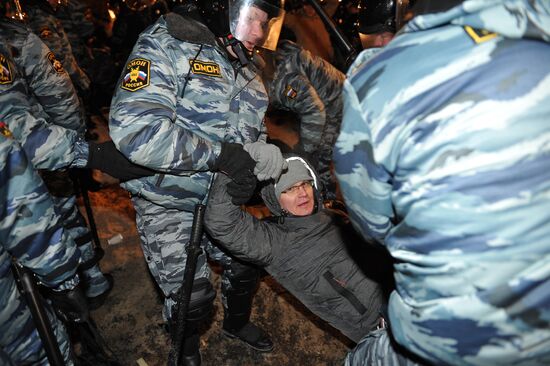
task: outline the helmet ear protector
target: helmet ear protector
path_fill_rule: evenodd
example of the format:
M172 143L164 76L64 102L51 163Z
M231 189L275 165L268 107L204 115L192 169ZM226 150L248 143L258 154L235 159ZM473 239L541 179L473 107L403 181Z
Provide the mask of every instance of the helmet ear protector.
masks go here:
M360 7L358 18L358 29L359 33L368 34L387 32L396 33L406 22L407 14L410 7L409 0L361 0L359 7Z

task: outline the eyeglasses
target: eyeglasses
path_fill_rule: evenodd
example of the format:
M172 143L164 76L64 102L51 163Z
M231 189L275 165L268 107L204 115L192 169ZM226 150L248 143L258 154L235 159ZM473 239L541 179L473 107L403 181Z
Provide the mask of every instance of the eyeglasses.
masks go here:
M293 186L282 192L282 193L291 194L293 195L298 193L303 187L304 191L306 188L314 186L312 181L303 181Z

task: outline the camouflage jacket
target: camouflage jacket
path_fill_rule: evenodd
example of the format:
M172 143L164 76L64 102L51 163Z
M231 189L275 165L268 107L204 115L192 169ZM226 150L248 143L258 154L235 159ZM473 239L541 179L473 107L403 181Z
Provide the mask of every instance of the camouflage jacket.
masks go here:
M88 91L90 87L90 80L83 70L79 66L73 54L71 46L67 35L61 23L55 16L52 9L47 4L41 5L33 2L29 2L24 9L28 12L28 24L32 31L38 35L42 40L51 50L59 60L69 75L77 90L84 92Z
M447 11L415 17L390 44L369 60L357 59L345 85L343 125L335 149L336 173L354 224L365 237L373 237L384 243L398 262L395 266L396 289L388 305L392 333L400 344L436 365L550 365L550 172L550 6L547 0L466 1Z
M256 70L251 64L243 68L237 67L230 62L224 49L218 46L213 34L202 24L174 13L170 13L162 17L154 24L141 34L124 69L112 100L110 118L110 132L112 139L122 153L133 162L161 172L157 175L127 182L123 186L132 193L162 206L187 210L193 210L194 205L205 197L211 178L208 164L214 162L219 154L222 141L245 143L265 138L263 116L267 107L267 95Z
M0 293L10 293L1 286L11 282L4 282L3 279L11 275L10 267L13 257L21 264L34 272L42 283L49 287L61 290L73 288L78 282L78 277L75 275L79 259L80 253L72 239L64 232L60 223L60 217L55 214L53 204L46 188L28 161L25 155L15 140L11 138L11 133L4 123L0 121ZM7 307L11 311L4 301L8 299L0 299L0 329L5 330L10 329L10 324L4 324L5 319L3 312ZM14 319L8 319L12 324Z
M20 23L2 19L0 23L0 36L12 50L15 62L25 80L30 92L29 96L32 100L32 104L41 106L37 111L50 123L81 132L85 131L84 112L70 78L60 62L49 48L27 27Z
M88 151L88 146L77 131L50 123L44 118L42 107L32 95L15 61L13 53L16 49L6 46L10 43L0 35L0 65L2 72L0 79L0 119L10 130L14 137L22 146L35 168L42 169L54 170L70 166L82 167L87 163ZM30 53L35 61L35 67L32 71L40 83L39 89L48 90L48 85L55 87L55 83L61 79L53 64L48 61L48 48L33 49ZM45 98L52 103L55 98L50 99Z
M310 52L290 41L283 41L278 47L274 57L274 73L267 88L271 104L277 108L294 112L300 117L300 143L305 152L316 152L321 144L333 144L340 126L342 114L342 100L341 96L345 75L322 58L313 56Z
M71 46L72 52L79 66L83 67L90 62L86 42L87 39L92 36L95 30L93 20L87 15L91 12L91 8L84 2L80 0L69 0L66 6L60 6L55 13L56 18L60 21L68 37Z

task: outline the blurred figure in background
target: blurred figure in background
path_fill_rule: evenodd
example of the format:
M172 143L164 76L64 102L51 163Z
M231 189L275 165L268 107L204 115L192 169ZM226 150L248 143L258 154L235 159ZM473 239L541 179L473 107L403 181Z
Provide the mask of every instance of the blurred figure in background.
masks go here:
M270 98L270 108L278 110L290 111L294 113L299 124L299 143L294 149L307 153L315 168L319 174L322 188L320 189L325 199L336 199L336 180L332 172L332 150L339 131L342 115L342 100L341 96L345 75L321 57L317 57L297 44L287 40L280 42L275 53L265 53L267 62L271 64L262 75Z

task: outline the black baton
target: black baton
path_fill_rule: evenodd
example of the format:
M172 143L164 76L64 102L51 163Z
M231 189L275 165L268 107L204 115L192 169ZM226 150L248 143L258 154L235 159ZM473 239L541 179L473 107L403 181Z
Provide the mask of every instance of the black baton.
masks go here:
M174 325L172 336L172 348L169 357L169 365L181 366L181 350L183 345L186 317L190 301L194 279L198 257L201 253L201 249L200 245L202 240L203 232L203 223L206 206L202 204L197 204L195 208L190 240L186 248L187 257L185 267L182 287L178 293L177 300L177 308L176 321L171 323Z
M64 366L65 364L63 357L60 350L49 319L43 305L43 300L39 292L33 276L29 270L17 263L13 263L12 268L18 281L20 291L25 298L33 318L36 327L43 344L50 365L55 366Z

